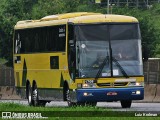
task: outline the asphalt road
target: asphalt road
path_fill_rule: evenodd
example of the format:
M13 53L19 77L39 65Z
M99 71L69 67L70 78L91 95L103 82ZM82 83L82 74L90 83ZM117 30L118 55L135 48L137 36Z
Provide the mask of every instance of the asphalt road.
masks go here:
M160 113L160 103L141 103L133 102L131 108L121 108L121 106L120 102L98 102L97 105L97 107L108 108L113 110L114 111L146 111L150 112L154 111ZM67 104L67 102L52 101L52 102L46 104L46 107L58 106L59 107L65 107L69 106ZM17 103L25 105L29 105L28 104L27 100L0 100L0 102L10 102Z

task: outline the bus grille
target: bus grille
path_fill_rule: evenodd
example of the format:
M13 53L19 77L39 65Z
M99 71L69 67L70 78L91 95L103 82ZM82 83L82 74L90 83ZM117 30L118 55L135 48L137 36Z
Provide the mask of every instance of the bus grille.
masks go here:
M125 86L129 83L127 82L116 82L114 83L97 83L97 86L102 87L111 87L116 86L114 87L119 86L117 87L121 86Z

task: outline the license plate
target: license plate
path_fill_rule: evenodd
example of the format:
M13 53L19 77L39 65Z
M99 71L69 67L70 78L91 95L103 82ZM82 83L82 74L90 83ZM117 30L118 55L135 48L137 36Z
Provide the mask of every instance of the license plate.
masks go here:
M117 95L117 92L109 92L108 91L107 96L113 96Z

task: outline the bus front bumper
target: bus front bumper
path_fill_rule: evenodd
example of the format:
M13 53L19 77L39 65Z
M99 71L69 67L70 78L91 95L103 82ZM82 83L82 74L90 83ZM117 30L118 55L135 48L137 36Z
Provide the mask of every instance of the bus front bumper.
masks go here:
M87 102L87 101L91 102L95 102L106 101L110 102L113 101L130 100L140 100L144 99L144 88L142 87L136 87L132 88L133 87L129 88L98 88L94 89L96 88L79 89L77 91L77 101L80 102Z

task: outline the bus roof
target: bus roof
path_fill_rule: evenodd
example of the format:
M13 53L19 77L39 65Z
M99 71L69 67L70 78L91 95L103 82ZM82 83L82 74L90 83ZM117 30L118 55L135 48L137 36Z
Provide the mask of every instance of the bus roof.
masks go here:
M26 20L17 22L16 26L15 24L15 29L21 29L30 28L46 26L59 25L63 24L67 24L68 22L76 24L87 23L96 23L113 22L134 22L132 23L137 22L139 21L136 18L129 16L120 15L108 14L95 13L89 12L74 12L76 13L71 13L59 14L47 16L42 18L38 20Z

